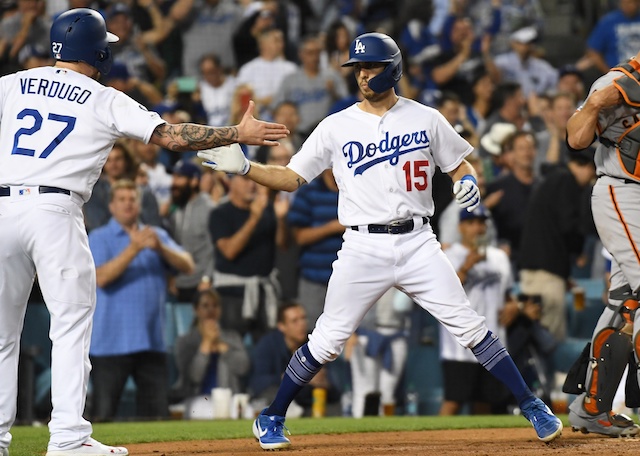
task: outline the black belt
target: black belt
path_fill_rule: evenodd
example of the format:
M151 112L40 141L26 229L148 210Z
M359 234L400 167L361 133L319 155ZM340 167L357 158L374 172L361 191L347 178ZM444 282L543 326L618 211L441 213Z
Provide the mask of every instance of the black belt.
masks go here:
M39 186L37 191L41 194L50 193L57 193L69 195L72 193L68 190L56 187L46 186ZM5 197L10 196L11 192L10 187L0 187L0 197Z
M394 222L388 225L381 225L371 224L367 225L367 229L369 233L379 233L398 234L402 234L410 232L414 229L414 223L413 219L404 221ZM428 218L422 216L423 226L428 223ZM351 226L351 230L359 231L359 226Z

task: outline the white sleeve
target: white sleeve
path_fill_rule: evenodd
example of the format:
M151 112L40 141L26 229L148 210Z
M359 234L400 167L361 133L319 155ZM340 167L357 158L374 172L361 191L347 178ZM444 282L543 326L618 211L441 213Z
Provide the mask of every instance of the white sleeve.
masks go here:
M149 110L122 92L118 92L112 101L111 111L113 126L120 136L132 138L148 143L155 128L159 125L166 123L157 113Z
M299 152L293 155L287 167L294 171L308 183L324 171L332 166L332 151L337 147L333 145L333 140L330 133L330 128L327 128L327 124L326 119L320 123L304 142Z

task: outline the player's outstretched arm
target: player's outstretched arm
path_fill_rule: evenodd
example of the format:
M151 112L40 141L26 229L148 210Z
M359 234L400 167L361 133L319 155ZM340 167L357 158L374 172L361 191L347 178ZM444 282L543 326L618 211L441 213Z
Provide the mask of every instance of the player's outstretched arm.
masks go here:
M276 141L285 137L290 133L285 125L257 120L252 116L256 105L251 101L240 123L234 126L215 127L190 123L172 124L165 124L157 126L149 142L173 151L187 151L208 149L231 144L236 142L251 145L264 145L271 146L280 144Z
M598 116L601 110L607 108L614 106L623 102L622 96L616 87L612 84L592 92L582 107L574 113L567 123L567 141L570 147L577 150L586 148L593 143L598 126Z
M204 160L203 165L213 169L225 172L244 175L258 183L275 190L293 191L306 183L304 179L288 167L276 165L265 165L258 163L249 161L244 155L238 143L228 146L224 146L198 152L198 156Z

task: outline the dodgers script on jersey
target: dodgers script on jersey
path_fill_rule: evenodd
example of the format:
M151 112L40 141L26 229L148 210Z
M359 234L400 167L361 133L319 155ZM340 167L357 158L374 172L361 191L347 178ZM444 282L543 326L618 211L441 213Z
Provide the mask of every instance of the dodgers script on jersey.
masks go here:
M308 182L317 176L325 169L332 167L339 190L338 216L340 223L346 226L370 224L386 224L396 220L404 220L416 216L432 216L434 211L431 184L436 165L445 173L454 170L474 148L457 133L437 110L408 99L400 97L395 105L381 117L363 111L355 104L324 119L304 143L300 151L293 156L288 166ZM374 130L377 134L373 142L371 134Z
M23 71L0 78L0 137L5 138L0 147L0 185L52 186L66 189L81 195L86 202L114 143L119 137L128 137L148 142L155 128L164 122L157 113L151 112L126 95L74 71L51 67L43 67Z

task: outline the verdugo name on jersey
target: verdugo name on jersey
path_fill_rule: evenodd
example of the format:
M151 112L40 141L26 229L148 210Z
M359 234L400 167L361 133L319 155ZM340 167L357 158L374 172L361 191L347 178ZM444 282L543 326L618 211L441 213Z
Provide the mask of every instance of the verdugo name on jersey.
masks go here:
M42 95L51 98L65 99L80 104L84 104L93 92L78 86L40 78L20 78L20 85L22 94Z

